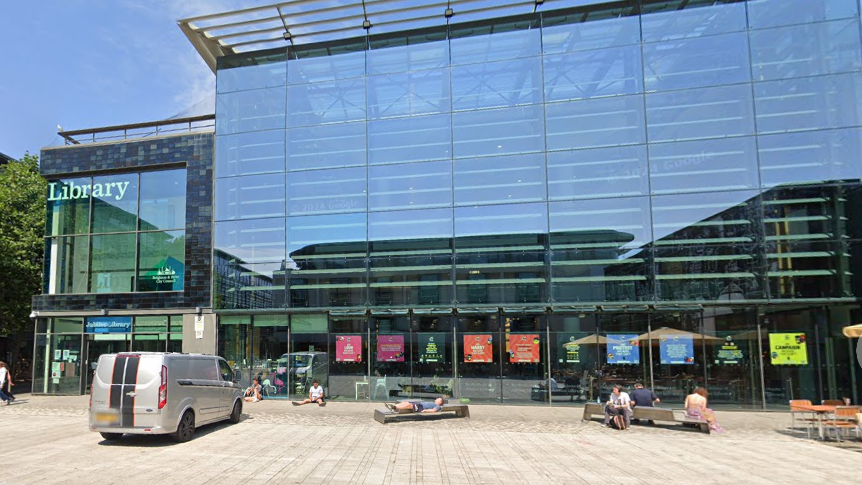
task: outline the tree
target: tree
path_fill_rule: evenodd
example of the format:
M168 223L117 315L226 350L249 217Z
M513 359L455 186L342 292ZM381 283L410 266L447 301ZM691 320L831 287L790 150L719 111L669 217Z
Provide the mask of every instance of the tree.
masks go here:
M0 336L21 337L28 326L32 297L41 293L42 269L44 245L43 237L45 228L47 182L40 176L37 156L26 154L20 161L12 161L0 167ZM11 350L17 354L17 347Z

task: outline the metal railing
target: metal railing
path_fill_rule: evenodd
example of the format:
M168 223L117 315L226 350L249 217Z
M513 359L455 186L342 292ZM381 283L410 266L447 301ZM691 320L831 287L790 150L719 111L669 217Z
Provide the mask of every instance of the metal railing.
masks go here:
M191 117L179 118L148 122L103 127L79 130L59 131L58 135L63 137L65 145L75 145L111 141L136 139L167 135L177 133L203 131L214 129L215 123L215 114L208 114Z

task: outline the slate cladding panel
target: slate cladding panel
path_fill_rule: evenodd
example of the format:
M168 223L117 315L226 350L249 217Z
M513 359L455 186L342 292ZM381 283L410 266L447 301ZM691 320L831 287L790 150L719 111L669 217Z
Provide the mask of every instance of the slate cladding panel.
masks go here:
M156 169L185 166L187 170L186 231L186 256L184 292L150 292L52 295L40 295L33 298L33 311L91 311L103 309L118 310L188 308L211 306L213 168L214 133L193 133L126 142L91 145L76 145L42 151L40 167L43 178L54 179L73 174L77 176L102 174L116 172L134 172Z

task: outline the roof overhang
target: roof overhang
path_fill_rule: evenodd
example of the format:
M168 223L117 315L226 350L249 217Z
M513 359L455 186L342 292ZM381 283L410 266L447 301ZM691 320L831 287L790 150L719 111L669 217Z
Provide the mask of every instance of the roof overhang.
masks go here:
M417 29L512 15L526 14L538 11L582 6L608 2L608 0L364 0L292 0L269 5L189 18L178 21L179 26L206 63L215 72L218 58L227 55L293 45L311 44L376 34Z

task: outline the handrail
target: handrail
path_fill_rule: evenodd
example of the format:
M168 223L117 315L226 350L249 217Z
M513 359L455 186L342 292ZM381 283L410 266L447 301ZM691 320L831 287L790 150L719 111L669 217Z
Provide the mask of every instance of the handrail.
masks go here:
M213 128L215 124L215 114L208 114L190 117L178 118L154 121L77 130L58 131L58 135L63 137L65 145L76 145L86 143L94 143L106 141L144 138L177 132L190 132L208 128Z

